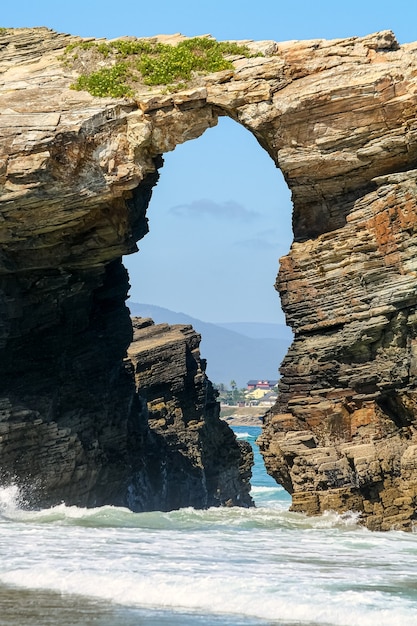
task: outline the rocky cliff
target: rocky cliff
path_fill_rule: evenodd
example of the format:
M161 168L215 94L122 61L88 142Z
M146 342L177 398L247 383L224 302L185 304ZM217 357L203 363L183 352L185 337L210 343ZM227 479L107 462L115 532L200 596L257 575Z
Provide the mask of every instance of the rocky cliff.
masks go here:
M369 528L410 528L417 512L416 355L416 313L417 44L399 46L391 32L344 40L295 42L244 42L256 56L232 55L232 68L195 76L173 93L161 86L138 85L126 98L102 98L68 88L93 58L87 46L69 63L62 60L65 45L79 40L43 29L0 31L0 277L1 463L4 477L38 484L37 497L49 502L62 498L79 502L128 501L139 501L153 481L145 476L152 441L171 440L174 457L190 449L188 441L199 441L195 458L178 465L163 454L152 467L177 473L187 464L193 478L233 441L222 430L206 444L201 414L186 418L182 404L190 402L189 392L173 397L157 380L171 369L168 356L158 352L156 335L144 339L144 348L126 350L132 338L131 322L124 301L129 286L120 256L136 251L136 243L147 231L146 211L163 153L201 134L225 114L250 130L283 173L292 193L294 242L288 256L282 259L276 286L295 339L283 364L279 403L266 417L260 445L269 472L293 494L293 509L315 514L326 509L358 510ZM247 461L234 450L228 468L219 470L213 489L237 490L246 498ZM194 393L201 408L204 383L197 372ZM178 443L175 424L186 431L186 443ZM236 502L238 496L224 493L219 500ZM161 367L146 366L152 352ZM167 503L176 496L167 488ZM163 39L173 45L183 38ZM157 333L147 326L139 332Z

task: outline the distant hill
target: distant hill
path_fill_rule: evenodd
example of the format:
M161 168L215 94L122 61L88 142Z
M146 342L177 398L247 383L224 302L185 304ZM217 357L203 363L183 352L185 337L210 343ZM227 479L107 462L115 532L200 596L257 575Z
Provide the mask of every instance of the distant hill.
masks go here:
M275 323L249 322L232 322L228 323L216 322L215 325L238 333L249 337L261 339L264 338L273 338L283 340L291 343L293 335L289 327L283 324Z
M227 385L234 379L239 387L245 387L248 380L256 378L275 379L279 377L278 368L287 351L292 339L292 333L286 326L278 324L250 323L238 323L213 324L191 317L183 313L174 311L153 305L129 302L127 304L133 316L150 317L157 323L165 322L171 324L191 324L202 336L200 348L202 358L207 359L207 373L212 383L223 383Z

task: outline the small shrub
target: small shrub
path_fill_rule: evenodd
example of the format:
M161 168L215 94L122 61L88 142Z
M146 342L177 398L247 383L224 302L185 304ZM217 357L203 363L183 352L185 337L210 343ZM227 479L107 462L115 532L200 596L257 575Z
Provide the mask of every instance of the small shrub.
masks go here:
M97 71L87 75L81 75L73 86L71 87L76 90L87 90L91 95L101 97L124 97L133 95L133 90L125 83L128 73L128 69L125 64L119 63L114 66L109 68L103 68Z
M97 51L106 58L107 57L110 55L111 51L109 47L106 43L101 43L96 46Z

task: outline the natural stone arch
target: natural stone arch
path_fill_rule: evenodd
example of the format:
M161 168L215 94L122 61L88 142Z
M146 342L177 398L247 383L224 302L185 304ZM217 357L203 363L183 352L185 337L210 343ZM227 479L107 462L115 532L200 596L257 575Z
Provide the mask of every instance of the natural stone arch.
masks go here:
M128 304L132 314L153 316L152 309L140 307L138 303L147 303L176 312L180 309L193 318L208 321L221 320L225 323L243 319L285 324L278 293L273 287L279 266L279 257L288 252L292 239L292 204L289 190L280 171L248 130L225 115L216 124L195 141L188 141L163 156L163 165L148 208L149 232L138 244L139 252L122 258L129 273L131 285ZM208 360L207 371L213 383L226 383L235 377L240 388L255 374L277 379L277 367L288 347L292 334L288 328L285 337L286 348L261 358L261 349L252 367L247 360L242 374L234 370L235 352L227 362L229 367L220 367L220 359L227 359L227 354L214 350L203 331L201 351ZM176 320L167 314L165 320L161 311L156 314L156 321Z
M71 77L56 57L69 38L40 30L8 32L0 63L5 72L0 122L5 135L0 164L3 215L1 269L3 323L1 329L3 434L2 460L20 476L30 473L30 459L37 459L35 470L42 475L41 459L52 456L53 471L45 477L47 502L60 497L83 502L122 501L140 509L142 495L160 487L158 469L146 475L148 458L155 460L162 445L140 420L140 397L132 391L131 363L122 360L132 330L123 302L128 282L118 259L135 249L135 243L146 230L145 213L161 154L183 141L195 138L216 122L216 116L227 114L251 131L281 169L293 195L295 243L282 263L277 285L295 340L283 364L279 403L267 414L260 446L269 472L293 494L293 508L315 514L327 508L359 510L370 528L410 527L416 511L415 426L415 211L417 150L415 44L399 47L391 32L347 40L257 44L267 56L235 60L235 71L203 76L193 89L170 95L158 93L127 101L102 100L68 90ZM235 448L234 459L210 480L213 492L244 494L248 459ZM200 483L213 460L229 436L216 426L201 445ZM107 421L98 418L98 410L86 410L104 392ZM203 380L193 340L182 347L194 357L193 374ZM187 431L208 432L204 420L188 420ZM23 454L20 468L9 447ZM13 46L18 37L22 67ZM216 409L211 404L211 424L216 422ZM22 382L30 367L29 388ZM26 100L18 97L24 84ZM75 389L77 406L70 402Z

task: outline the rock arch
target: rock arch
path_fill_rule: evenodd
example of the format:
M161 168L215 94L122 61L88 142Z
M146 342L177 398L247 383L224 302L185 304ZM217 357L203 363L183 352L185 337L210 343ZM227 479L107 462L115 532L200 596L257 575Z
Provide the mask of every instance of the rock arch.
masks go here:
M190 89L174 94L139 94L132 100L99 99L67 88L73 78L57 57L71 38L42 29L16 29L0 35L1 102L0 203L0 283L1 463L5 479L36 479L33 499L46 503L62 499L90 504L114 501L136 508L180 506L181 502L156 502L155 495L171 491L162 471L172 462L167 436L180 423L186 435L173 448L198 452L194 465L174 465L186 491L201 499L199 505L230 502L248 504L248 452L238 448L218 419L215 403L198 356L198 341L188 327L170 339L179 360L162 351L157 329L138 321L135 332L144 332L147 340L126 361L125 352L131 338L131 324L124 303L129 283L120 261L147 231L146 210L162 154L181 142L198 137L222 115L228 115L251 131L282 171L293 194L295 243L282 262L277 285L295 340L283 364L279 404L267 414L260 444L269 472L293 494L293 507L310 513L357 508L370 528L410 527L415 516L417 468L415 369L416 316L415 215L417 144L415 43L400 47L391 32L330 42L249 43L265 56L234 61L235 69L201 77ZM152 381L152 355L167 365L162 375L175 370L174 380ZM155 408L155 430L150 432L146 419L149 406ZM194 394L193 413L186 415L183 403ZM232 451L225 460L221 455L227 445ZM198 404L204 415L194 413Z

